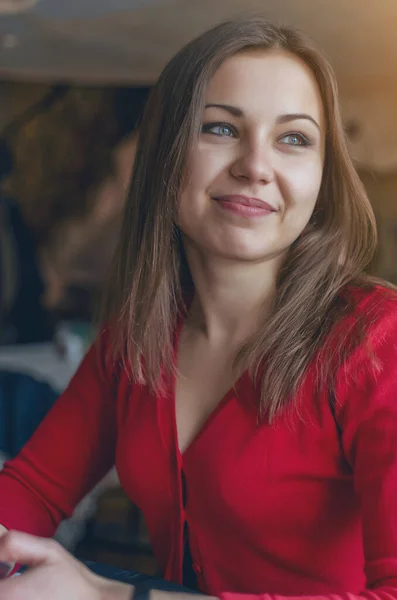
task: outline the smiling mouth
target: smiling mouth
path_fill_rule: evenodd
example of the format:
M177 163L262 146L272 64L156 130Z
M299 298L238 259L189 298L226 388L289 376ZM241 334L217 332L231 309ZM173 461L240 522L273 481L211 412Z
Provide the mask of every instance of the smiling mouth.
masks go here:
M268 203L260 199L241 195L223 195L212 198L221 208L245 217L265 216L278 211Z

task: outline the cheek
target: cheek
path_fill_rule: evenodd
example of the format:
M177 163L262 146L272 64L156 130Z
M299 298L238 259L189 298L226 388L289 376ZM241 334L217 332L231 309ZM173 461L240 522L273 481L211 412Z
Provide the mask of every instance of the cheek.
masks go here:
M181 224L193 216L199 216L206 210L208 203L208 197L214 189L219 177L226 169L225 160L221 152L212 151L207 148L199 148L195 152L190 159L189 168L190 175L186 186L181 196L179 207L179 222Z
M317 200L321 185L323 168L320 161L309 164L301 165L301 167L290 171L288 177L284 180L285 189L286 209L292 209L299 210L303 212L314 210L315 205Z
M203 144L200 144L192 156L189 163L190 169L190 178L186 190L191 195L198 192L210 192L212 185L217 182L218 178L227 172L231 158L226 148L221 145L209 147Z

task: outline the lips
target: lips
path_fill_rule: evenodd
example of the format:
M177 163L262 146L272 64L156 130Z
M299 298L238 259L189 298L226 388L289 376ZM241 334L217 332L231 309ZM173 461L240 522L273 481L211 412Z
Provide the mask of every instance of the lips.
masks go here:
M219 196L213 197L214 200L219 202L224 203L236 204L249 207L256 208L271 212L276 212L276 209L268 203L262 200L257 198L240 195L223 195Z

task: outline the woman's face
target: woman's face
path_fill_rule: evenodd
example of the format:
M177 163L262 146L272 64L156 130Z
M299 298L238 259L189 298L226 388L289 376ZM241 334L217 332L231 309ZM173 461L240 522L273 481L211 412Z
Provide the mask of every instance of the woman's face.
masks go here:
M300 59L281 50L237 54L223 63L210 82L206 93L201 132L197 146L192 149L189 160L190 178L181 196L178 224L183 234L185 245L192 246L207 254L239 261L264 261L282 256L304 230L313 212L321 184L323 168L325 127L321 96L313 74Z

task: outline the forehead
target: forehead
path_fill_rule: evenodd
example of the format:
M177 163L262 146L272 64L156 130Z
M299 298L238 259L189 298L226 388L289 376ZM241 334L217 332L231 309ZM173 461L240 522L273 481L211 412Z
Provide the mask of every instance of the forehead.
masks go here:
M230 104L236 105L245 112L270 117L280 114L305 112L322 122L323 118L323 109L321 95L314 75L307 65L299 58L284 51L276 50L255 50L238 54L225 60L216 72L208 85L206 95L206 102Z

